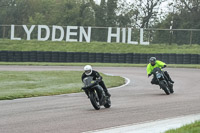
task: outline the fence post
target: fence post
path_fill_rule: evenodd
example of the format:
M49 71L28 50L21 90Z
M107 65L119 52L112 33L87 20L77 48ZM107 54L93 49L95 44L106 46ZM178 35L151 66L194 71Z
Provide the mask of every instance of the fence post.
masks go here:
M3 40L5 37L5 26L3 26Z
M192 31L191 29L190 36L190 46L192 43Z

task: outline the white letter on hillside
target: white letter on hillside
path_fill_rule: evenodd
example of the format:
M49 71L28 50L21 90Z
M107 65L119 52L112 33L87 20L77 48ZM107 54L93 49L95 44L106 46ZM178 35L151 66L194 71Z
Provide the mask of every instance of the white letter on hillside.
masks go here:
M11 25L11 40L21 40L21 38L15 38L14 35L15 26L13 25Z
M26 25L23 25L23 27L27 35L27 40L30 40L30 37L33 30L35 26L36 25L32 25L29 31Z
M70 36L77 36L77 32L71 32L71 28L72 30L76 30L79 28L76 26L67 26L67 31L66 35L67 33L66 37L66 41L73 42L77 42L77 39L70 39Z
M41 41L45 41L49 39L50 35L50 30L48 26L44 25L38 25L38 40ZM45 29L46 31L46 35L43 39L41 36L42 29Z
M149 45L149 42L143 42L143 28L141 28L140 31L140 44L143 45Z
M53 26L52 31L52 41L62 41L64 37L64 29L60 26ZM60 30L60 37L58 38L56 38L56 30Z
M112 33L112 27L109 27L108 30L108 35L107 42L110 43L111 42L111 38L114 37L116 37L116 42L119 43L120 41L120 28L117 28L117 33L116 34Z
M122 28L122 43L126 43L126 28Z
M131 41L132 29L133 28L128 28L128 42L126 43L131 44L138 44L138 42L136 41Z
M82 42L83 38L83 34L87 43L88 42L89 43L91 39L91 27L88 27L88 36L85 31L85 30L81 25L80 30L79 42Z

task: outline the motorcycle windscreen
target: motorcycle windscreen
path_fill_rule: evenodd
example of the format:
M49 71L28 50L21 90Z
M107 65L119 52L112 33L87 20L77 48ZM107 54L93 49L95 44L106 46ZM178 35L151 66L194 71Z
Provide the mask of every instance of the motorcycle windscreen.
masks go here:
M160 73L156 73L157 80L158 78L159 80L162 76L162 74Z
M84 82L85 87L89 86L94 83L93 77L91 76L87 76L89 77L85 77L83 80L83 84Z

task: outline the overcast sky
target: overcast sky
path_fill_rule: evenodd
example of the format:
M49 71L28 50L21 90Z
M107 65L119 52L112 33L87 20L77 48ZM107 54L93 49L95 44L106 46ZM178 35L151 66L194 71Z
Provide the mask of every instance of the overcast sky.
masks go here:
M173 0L167 0L161 4L161 8L162 6L161 10L162 8L163 10L168 12L168 7L167 9L168 4L173 2ZM100 1L102 0L95 0L96 2L96 3L100 4ZM130 3L134 0L127 0L127 2L131 2Z
M158 15L159 13L161 18L159 19L161 19L166 16L166 14L170 13L168 12L173 12L173 8L171 7L173 7L172 5L169 9L168 6L169 4L174 2L172 1L174 0L164 0L166 1L162 3L159 8L159 12ZM100 4L100 1L102 0L95 0L97 4ZM126 1L131 3L134 1L132 0L126 0Z

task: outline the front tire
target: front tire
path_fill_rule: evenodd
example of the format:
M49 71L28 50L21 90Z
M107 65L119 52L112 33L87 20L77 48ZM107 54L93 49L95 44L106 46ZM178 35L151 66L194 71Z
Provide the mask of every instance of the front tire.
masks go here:
M168 95L170 94L170 92L167 86L163 88L164 92Z
M95 92L91 92L93 93L90 93L90 99L91 103L96 110L99 110L100 109L100 105L98 96Z
M164 91L168 96L170 94L170 90L169 90L168 86L165 81L160 81L159 84L160 86Z

